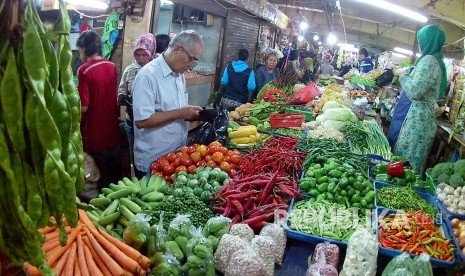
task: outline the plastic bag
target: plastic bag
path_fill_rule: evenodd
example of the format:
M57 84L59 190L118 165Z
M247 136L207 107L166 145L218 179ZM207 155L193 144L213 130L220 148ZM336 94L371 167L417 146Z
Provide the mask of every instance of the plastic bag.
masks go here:
M216 216L209 219L205 225L203 231L204 231L204 235L207 236L212 235L216 237L221 238L222 235L229 232L229 225L231 221L231 219L227 217L220 215L221 216Z
M323 242L325 243L320 243L316 245L314 252L312 255L312 263L318 263L320 262L319 257L323 256L325 259L325 263L328 264L332 265L333 267L337 269L338 268L340 251L338 246L334 244L330 244L329 242ZM324 252L321 255L320 252Z
M352 235L349 240L344 263L340 276L376 276L378 249L378 243L376 235L371 231L365 228L358 228Z
M292 94L289 98L287 102L289 104L305 104L311 101L318 96L320 92L319 91L315 83L310 83L310 84L304 87L299 89Z
M123 236L123 240L125 243L138 250L140 250L145 243L147 239L149 233L151 216L144 214L136 214L130 221L128 226L125 230Z
M176 237L181 236L190 237L190 232L192 224L190 217L190 215L183 215L177 214L177 215L171 222L168 228L168 235L173 241Z
M164 252L165 250L165 246L166 242L168 239L168 235L166 229L164 229L163 224L163 220L164 212L160 213L160 217L158 225L153 225L150 230L149 252L150 254L154 249L156 253L156 251L160 251Z
M233 235L239 237L248 242L250 242L254 237L255 236L254 231L248 224L240 223L239 223L231 226L229 233L231 235Z
M226 142L227 136L227 132L229 120L229 115L228 111L224 108L220 106L216 106L218 112L215 118L212 122L207 122L202 125L195 133L189 141L188 144L192 145L193 144L209 144L214 141L217 141L223 144Z
M237 251L244 249L249 245L247 242L239 237L228 234L225 234L221 239L218 247L214 255L215 267L223 273L225 273L232 255Z
M275 257L275 263L279 265L282 265L283 258L286 247L287 240L287 236L283 227L278 224L274 223L270 223L265 225L260 232L260 236L270 236L273 240L275 244L275 248L276 252Z
M382 274L382 276L399 276L401 275L406 276L410 276L416 275L415 270L415 264L414 262L407 253L402 253L402 254L395 257L390 261L384 270Z
M422 253L414 258L415 273L416 275L427 276L433 276L433 272L432 267L430 261L430 257L427 253Z
M252 276L262 276L266 275L264 267L265 266L263 261L260 257L255 250L248 246L244 249L238 250L232 254L225 273L225 276L245 276L243 275Z
M276 253L275 244L272 238L268 236L255 236L251 242L252 248L256 251L263 261L264 263L265 275L270 276L274 276L274 266Z
M150 275L163 276L173 276L180 275L181 273L181 268L180 263L172 254L168 253L162 254L164 253L158 252L151 259L151 263L154 267L155 268L151 270Z
M394 74L392 69L386 69L376 80L377 87L378 86L380 87L385 86L391 84L394 77Z
M338 276L338 272L336 268L332 265L331 264L327 264L325 258L325 254L322 250L318 252L319 256L315 259L319 261L317 262L316 262L309 266L308 270L306 272L306 276Z
M203 234L203 230L201 227L195 228L197 227L192 226L190 232L190 236L192 237L189 241L186 248L187 258L187 262L183 266L182 270L189 275L200 275L215 276L215 266L213 256L213 246L207 238Z

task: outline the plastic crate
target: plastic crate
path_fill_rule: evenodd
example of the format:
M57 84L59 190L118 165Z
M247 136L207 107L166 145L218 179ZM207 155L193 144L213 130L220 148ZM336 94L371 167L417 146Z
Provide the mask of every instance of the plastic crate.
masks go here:
M376 235L379 241L379 236L378 221L384 217L390 214L398 212L395 210L384 208L377 208L377 215L376 220L377 224L376 231ZM379 254L389 257L394 257L403 253L403 251L395 249L391 249L384 247L379 243ZM437 225L440 231L444 238L451 240L450 233L447 224L441 219L440 221L436 220ZM449 267L453 266L456 261L456 257L451 262L440 260L435 258L431 258L430 261L432 266L439 267ZM416 256L415 254L408 253L412 258Z
M436 201L439 208L440 209L445 213L447 217L454 218L459 218L457 219L461 220L465 221L465 215L451 212L444 204L441 200L437 199Z
M301 127L303 122L304 122L304 115L302 114L284 113L282 114L271 114L270 117L270 124L272 128L284 128Z
M309 110L305 110L289 107L284 107L283 110L288 113L292 113L303 114L305 118L305 121L309 122L310 121L314 121L315 119L314 114L313 116L313 111Z
M454 246L456 248L455 253L455 254L457 258L457 263L461 263L461 267L465 266L465 254L463 254L457 238L453 233L453 229L451 225L451 221L453 217L446 217L445 220L444 220L448 230Z
M372 182L376 182L392 186L399 187L407 187L403 185L400 185L388 182L383 182L376 180L373 172L373 168L376 164L375 165L371 165L369 164L368 170L368 174L369 178ZM413 189L419 192L428 193L432 195L434 195L435 186L431 186L432 183L427 181L429 180L427 179L426 178L427 184L428 182L430 188L420 189Z

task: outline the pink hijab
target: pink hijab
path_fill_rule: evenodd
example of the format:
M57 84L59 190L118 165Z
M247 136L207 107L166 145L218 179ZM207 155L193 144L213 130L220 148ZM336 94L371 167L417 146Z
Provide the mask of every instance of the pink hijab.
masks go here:
M149 56L151 60L156 50L156 41L154 35L150 33L144 33L139 36L136 40L134 47L134 54L137 50L141 49L145 50Z

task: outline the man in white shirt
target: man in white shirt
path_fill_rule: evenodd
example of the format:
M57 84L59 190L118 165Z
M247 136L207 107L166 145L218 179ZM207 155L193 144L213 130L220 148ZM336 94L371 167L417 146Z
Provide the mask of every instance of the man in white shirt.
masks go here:
M188 97L183 73L190 69L199 59L204 49L204 45L201 36L192 31L184 31L176 36L170 43L167 51L149 63L140 70L133 83L133 112L135 129L134 156L136 176L140 177L149 173L151 163L156 159L185 145L188 132L188 121L197 120L201 107L188 105Z

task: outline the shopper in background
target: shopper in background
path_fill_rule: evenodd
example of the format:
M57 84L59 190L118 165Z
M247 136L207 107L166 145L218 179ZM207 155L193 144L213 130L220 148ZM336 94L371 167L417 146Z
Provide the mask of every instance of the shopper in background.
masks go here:
M166 51L170 42L170 38L169 35L165 34L159 34L155 36L156 42L156 53L154 57L155 58L159 56L161 54Z
M134 152L136 177L141 177L149 172L151 163L156 159L185 145L188 132L188 121L196 120L202 108L197 106L189 106L184 75L198 60L203 52L204 46L201 36L192 31L183 31L171 40L168 48L165 52L142 68L137 74L133 84L133 112L135 129Z
M444 96L447 88L447 78L445 66L443 59L442 48L446 40L445 32L436 25L429 25L422 28L417 34L418 41L422 55L415 63L413 71L409 75L402 69L395 70L395 75L399 76L401 85L403 90L396 105L391 123L388 139L393 147L394 154L399 155L408 160L414 169L421 173L425 171L427 159L433 143L437 128L434 113L435 104L437 99Z
M342 66L341 71L339 75L339 77L343 77L352 70L354 65L355 59L356 58L349 54L346 58L344 65Z
M276 67L277 61L277 55L273 52L268 54L267 54L265 58L265 65L261 66L256 69L255 77L256 87L256 93L255 93L253 98L255 98L258 92L269 82L276 79L279 75L279 71Z
M332 57L330 54L326 54L323 59L323 63L320 68L320 73L323 75L328 75L332 76L334 73L334 68L330 63L332 59Z
M80 36L77 41L80 57L84 64L78 68L78 90L80 97L82 114L81 129L83 140L84 151L90 154L95 160L101 172L101 177L99 181L99 188L105 187L112 183L116 183L121 177L120 135L119 122L118 118L119 112L116 95L117 87L117 73L115 65L111 62L101 57L102 46L100 37L95 31L85 31Z
M145 65L152 60L152 58L156 49L156 44L155 37L150 33L144 33L137 38L134 47L133 53L135 60L128 66L127 66L123 72L118 89L118 104L121 106L126 106L126 120L124 126L128 139L131 157L132 161L133 151L134 135L132 107L132 97L131 93L132 89L132 84L138 71Z
M289 57L289 61L293 69L297 75L299 79L303 76L304 73L302 69L301 70L301 65L299 59L299 51L295 50L292 50L290 53Z
M233 110L240 105L247 102L251 99L256 88L255 77L254 71L249 66L246 61L250 55L247 49L240 49L238 52L238 60L227 65L221 79L221 83L224 87L223 94L221 100L221 105L229 111Z
M359 66L359 71L362 73L367 73L373 70L374 68L373 62L371 58L368 54L367 50L365 48L361 48L359 51L359 58L358 58L360 63Z

